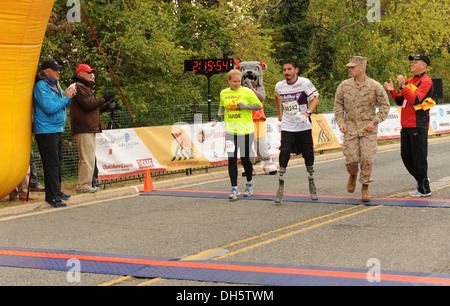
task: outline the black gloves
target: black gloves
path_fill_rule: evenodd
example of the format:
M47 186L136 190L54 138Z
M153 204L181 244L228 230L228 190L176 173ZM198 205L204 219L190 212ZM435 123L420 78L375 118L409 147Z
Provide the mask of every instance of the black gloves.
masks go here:
M111 91L107 92L103 95L103 99L104 98L106 102L108 102L114 98L116 94L115 92Z
M109 102L102 107L100 111L103 113L104 112L110 111L121 110L122 108L120 104L119 103Z

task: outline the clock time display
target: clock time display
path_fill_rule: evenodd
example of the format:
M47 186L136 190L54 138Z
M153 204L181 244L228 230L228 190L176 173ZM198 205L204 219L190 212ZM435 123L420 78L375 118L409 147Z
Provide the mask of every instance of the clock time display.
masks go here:
M184 60L184 72L188 73L192 73L209 75L229 72L233 67L233 59L202 59L198 60Z

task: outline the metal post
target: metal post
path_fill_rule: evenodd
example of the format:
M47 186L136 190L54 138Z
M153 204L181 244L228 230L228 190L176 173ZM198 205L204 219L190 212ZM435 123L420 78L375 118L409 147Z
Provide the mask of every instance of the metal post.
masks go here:
M212 120L211 115L211 97L210 86L210 82L211 76L209 75L207 75L208 83L208 92L207 96L208 100L208 121L210 122Z

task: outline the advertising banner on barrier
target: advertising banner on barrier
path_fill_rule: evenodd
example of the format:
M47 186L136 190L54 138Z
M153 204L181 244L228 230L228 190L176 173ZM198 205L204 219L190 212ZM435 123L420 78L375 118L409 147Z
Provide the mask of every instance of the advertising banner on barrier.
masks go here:
M209 122L196 124L178 123L171 126L164 126L106 130L97 135L97 140L96 154L99 180L114 179L131 176L143 173L147 169L153 172L173 171L222 164L227 162L227 156L225 150L225 127L223 122ZM342 146L343 136L335 122L333 113L312 114L313 132L313 138L316 151L338 148ZM430 122L429 135L437 134L450 133L450 105L437 105L430 110ZM388 118L379 124L378 131L378 139L399 138L401 128L400 121L401 107L391 107ZM278 156L281 137L280 123L277 118L271 117L265 121L267 131L266 138L269 151L272 156Z

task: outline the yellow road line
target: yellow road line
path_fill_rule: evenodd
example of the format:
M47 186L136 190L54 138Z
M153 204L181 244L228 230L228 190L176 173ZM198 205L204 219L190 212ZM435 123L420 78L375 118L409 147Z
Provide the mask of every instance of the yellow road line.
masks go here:
M112 281L103 283L98 285L99 286L110 286L112 285L132 278L132 276L124 276L117 279L113 280Z
M384 206L383 205L379 205L371 207L355 212L329 220L304 228L286 233L277 237L272 238L237 250L220 256L213 258L213 260L217 260L221 259L241 253L252 249L258 247L292 236L300 233L306 231L334 222L368 211ZM287 229L303 224L316 220L321 219L334 214L335 213L325 215L292 225L246 239L228 245L220 248L212 249L215 250L221 249L247 241L265 236L271 233L278 232L282 230ZM151 284L157 282L163 278L157 278L138 284L138 286L142 286ZM185 259L183 260L194 259L199 257L206 252L209 252L213 250L209 250L204 252L203 252ZM345 211L350 209L344 209L339 212ZM363 205L359 205L359 207Z
M372 207L329 220L294 231L251 245L223 255L213 258L213 260L219 260L258 247L295 235L299 233L325 225L351 216L377 208L384 206L382 205L378 205ZM245 239L231 243L222 247L211 249L183 259L184 260L193 260L215 252L221 249L225 249L229 247L233 246L259 238L278 232L295 227L314 221L325 218L338 213L353 209L363 205L357 205L359 206L352 207L321 216L304 221L291 225ZM157 278L138 284L137 286L149 285L162 279L163 278ZM450 184L433 189L432 191L436 191L442 189L450 187ZM393 197L407 192L404 192L388 196L386 197Z
M313 218L294 224L280 228L264 233L260 234L234 242L224 246L208 250L189 257L183 260L194 260L222 249L224 249L238 245L253 240L257 239L282 231L303 225L312 222L325 218L329 217L336 214L350 210L355 209L363 205L355 206L337 211L324 215Z
M404 191L406 192L401 192L387 196L386 197L386 198L390 198L406 194L410 192L411 191ZM450 187L450 184L446 185L439 187L436 188L431 190L431 192L433 192L443 189ZM410 197L412 196L407 196Z
M448 185L443 186L433 189L432 192L446 188L450 187L450 184Z
M379 205L371 207L365 209L342 216L329 220L316 224L312 225L308 227L293 231L258 243L254 244L226 254L214 258L215 260L224 258L235 255L242 252L258 247L292 236L305 231L319 227L324 225L350 217L358 214L364 212L378 208L384 205Z
M237 241L231 243L223 246L210 249L204 251L194 255L181 259L182 260L195 260L207 256L216 252L220 250L225 249L241 244L257 239L279 232L294 228L302 225L322 219L344 212L355 209L363 205L357 205L337 211L324 215L313 218L280 228L267 232L256 235L252 237L247 238ZM108 286L131 278L131 276L126 276L112 281L101 284L98 286ZM162 278L156 278L140 284L138 286L152 283L157 281Z
M322 219L363 206L364 205L358 205L313 218L290 225L257 235L237 241L231 243L223 246L207 250L191 256L181 259L182 260L195 260L212 254L220 250L229 248L241 244L273 234L300 226L312 222ZM257 243L217 257L214 257L213 260L221 259L238 254L269 243L289 237L308 230L312 229L359 214L379 207L383 207L383 205L377 205L365 209L332 219L304 228L297 230ZM99 285L102 286L108 286L131 278L131 276L127 276ZM145 286L161 280L163 278L155 278L137 285L138 286ZM450 184L433 189L432 192L442 189L450 187ZM408 192L404 192L387 196L387 198L407 193Z

